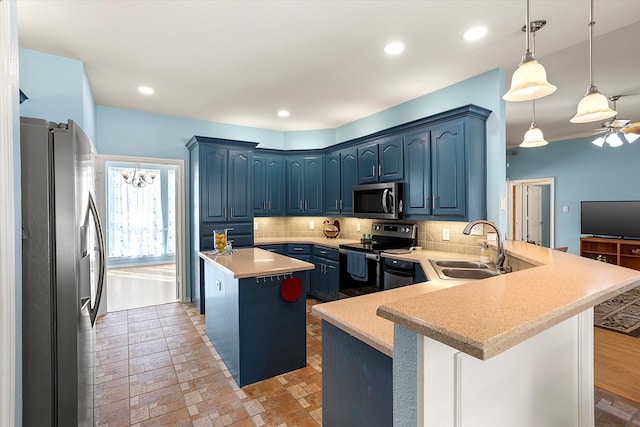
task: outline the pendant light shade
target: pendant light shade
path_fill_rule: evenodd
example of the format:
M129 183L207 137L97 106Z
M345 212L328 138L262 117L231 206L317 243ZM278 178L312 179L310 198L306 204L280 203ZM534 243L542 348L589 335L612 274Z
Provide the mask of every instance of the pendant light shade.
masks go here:
M609 108L607 98L599 92L597 88L594 84L593 61L593 28L595 24L593 17L593 7L595 1L591 0L590 5L589 39L589 57L590 85L585 95L579 103L577 109L576 115L569 121L573 123L587 123L605 120L609 118L614 117L617 113L613 110Z
M537 99L551 94L555 92L557 87L548 82L545 69L533 56L532 52L527 52L523 57L522 61L518 68L513 74L510 89L502 98L507 101L525 101Z
M533 121L529 130L525 133L524 138L522 142L519 146L523 148L530 148L539 147L549 144L544 138L543 133Z
M516 101L514 102L534 100L551 94L555 92L557 87L548 82L546 72L544 68L535 58L529 47L531 28L529 17L529 0L526 1L526 23L525 27L526 37L526 51L518 68L514 73L512 77L510 90L502 97L506 101Z

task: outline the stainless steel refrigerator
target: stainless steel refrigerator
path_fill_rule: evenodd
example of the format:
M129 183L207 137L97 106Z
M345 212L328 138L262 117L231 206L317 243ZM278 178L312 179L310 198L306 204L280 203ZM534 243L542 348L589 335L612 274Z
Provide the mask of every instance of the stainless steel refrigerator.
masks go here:
M95 342L95 324L105 274L104 243L101 225L94 200L94 151L91 141L74 121L58 124L44 120L22 117L21 122L22 231L23 416L24 426L94 426Z

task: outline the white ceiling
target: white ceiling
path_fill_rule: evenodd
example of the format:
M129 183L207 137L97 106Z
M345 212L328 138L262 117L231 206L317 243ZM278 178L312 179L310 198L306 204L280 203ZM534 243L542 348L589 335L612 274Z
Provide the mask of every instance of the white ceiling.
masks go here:
M504 67L508 81L524 52L525 0L415 1L289 1L97 0L51 1L18 0L19 46L84 61L97 104L163 114L284 131L335 128L497 67ZM549 81L559 87L555 94L536 101L536 121L550 141L590 134L600 123L581 125L568 123L588 86L588 40L589 0L531 0L531 19L547 19L547 26L536 35L536 58L546 67ZM618 117L640 121L640 57L637 44L640 37L640 0L595 0L594 55L595 83L604 95L633 94L618 101ZM517 146L531 121L531 103L506 103L507 146ZM488 27L488 37L476 43L465 42L460 35L475 24ZM403 55L391 58L382 53L385 43L401 39L407 46ZM136 89L141 84L154 87L154 96L141 96ZM276 116L278 109L289 109L292 115L285 119Z

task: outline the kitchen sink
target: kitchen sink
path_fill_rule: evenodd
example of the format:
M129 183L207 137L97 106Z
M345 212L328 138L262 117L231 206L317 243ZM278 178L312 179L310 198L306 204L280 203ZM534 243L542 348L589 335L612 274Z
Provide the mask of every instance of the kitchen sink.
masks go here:
M469 261L455 260L436 260L435 262L437 266L445 268L465 268L484 269L488 269L490 265L480 262Z
M460 280L460 279L477 280L500 275L500 273L493 264L474 261L458 260L445 260L429 259L430 262L438 275L441 279Z
M482 279L499 275L500 274L498 271L485 269L467 268L445 268L441 270L442 274L448 278L457 279Z

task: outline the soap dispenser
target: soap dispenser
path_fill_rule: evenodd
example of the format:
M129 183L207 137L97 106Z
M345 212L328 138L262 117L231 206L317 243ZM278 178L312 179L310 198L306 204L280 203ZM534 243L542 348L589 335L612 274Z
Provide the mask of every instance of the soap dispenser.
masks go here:
M483 240L482 245L480 252L480 262L487 263L491 262L490 261L490 254L487 242Z

